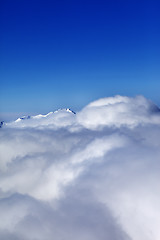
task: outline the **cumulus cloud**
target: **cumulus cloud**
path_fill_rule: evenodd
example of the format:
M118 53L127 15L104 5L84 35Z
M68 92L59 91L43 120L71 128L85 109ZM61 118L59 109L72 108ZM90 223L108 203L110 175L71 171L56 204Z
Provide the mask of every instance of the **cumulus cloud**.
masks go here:
M89 104L76 114L69 109L64 109L44 115L20 118L15 121L4 124L0 130L0 215L0 239L49 240L53 239L58 240L62 239L93 240L102 239L123 240L160 240L159 224L160 220L160 190L159 186L160 166L160 109L150 101L141 96L133 98L118 96L98 100Z
M94 129L106 126L111 126L120 127L124 125L124 126L133 127L137 126L139 124L154 123L158 123L159 125L159 114L158 116L156 112L160 110L151 102L146 99L142 96L138 96L135 98L131 98L120 96L115 96L117 97L104 98L97 101L91 103L84 108L78 115L78 122L84 126L90 129Z

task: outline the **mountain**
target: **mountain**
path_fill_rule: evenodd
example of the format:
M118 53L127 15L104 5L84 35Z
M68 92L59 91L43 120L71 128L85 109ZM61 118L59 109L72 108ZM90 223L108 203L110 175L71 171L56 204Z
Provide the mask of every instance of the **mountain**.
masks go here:
M33 116L25 116L21 117L14 121L10 122L1 122L0 127L4 126L11 127L21 128L28 127L40 127L44 126L51 127L65 127L74 123L74 121L76 113L70 109L68 108L64 109L59 109L53 112L49 112L48 114L44 115L40 114Z

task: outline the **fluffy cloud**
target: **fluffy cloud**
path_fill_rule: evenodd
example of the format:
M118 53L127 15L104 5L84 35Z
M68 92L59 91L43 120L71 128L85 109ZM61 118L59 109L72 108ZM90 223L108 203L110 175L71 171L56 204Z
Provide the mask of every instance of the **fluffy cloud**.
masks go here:
M150 101L141 96L132 98L116 96L111 98L104 98L91 103L76 114L68 109L27 118L23 118L3 125L0 131L0 209L1 216L0 221L0 239L49 240L53 239L57 240L61 239L66 240L70 239L85 240L109 239L116 240L160 240L159 224L160 220L160 191L159 187L160 165L160 109Z

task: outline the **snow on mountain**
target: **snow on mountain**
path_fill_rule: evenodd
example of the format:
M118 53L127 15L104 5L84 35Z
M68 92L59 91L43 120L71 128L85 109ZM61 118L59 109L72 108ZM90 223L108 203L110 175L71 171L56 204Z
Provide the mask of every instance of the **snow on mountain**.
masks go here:
M4 124L5 126L10 127L14 127L19 128L24 127L40 127L38 128L45 126L53 128L56 127L65 127L73 124L75 120L75 112L68 108L66 109L60 109L54 112L49 112L48 114L44 115L40 114L35 116L25 116L17 119L17 120L7 123Z

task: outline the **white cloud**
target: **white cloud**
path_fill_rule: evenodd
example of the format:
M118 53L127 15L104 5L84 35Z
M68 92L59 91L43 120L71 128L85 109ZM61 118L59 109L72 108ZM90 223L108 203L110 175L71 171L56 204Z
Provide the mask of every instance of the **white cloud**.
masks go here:
M100 99L100 100L93 102L86 106L77 116L77 121L85 127L91 129L98 129L101 127L107 126L122 127L120 126L134 127L138 125L138 124L157 123L159 124L160 118L158 114L157 116L157 109L155 105L151 102L146 99L142 96L138 96L135 98L131 98L119 96L116 96L116 97Z
M0 212L0 239L49 240L53 239L57 240L62 239L93 240L101 239L124 240L128 239L137 240L160 240L159 224L160 220L160 209L159 205L160 199L159 179L160 173L160 111L152 102L141 96L133 98L117 96L110 98L104 98L91 103L75 115L68 110L61 110L57 112L19 120L5 125L0 129Z

